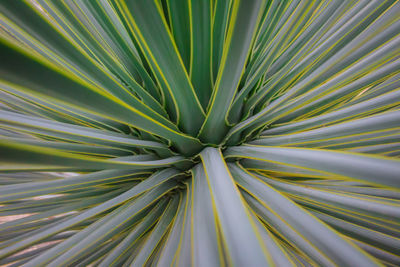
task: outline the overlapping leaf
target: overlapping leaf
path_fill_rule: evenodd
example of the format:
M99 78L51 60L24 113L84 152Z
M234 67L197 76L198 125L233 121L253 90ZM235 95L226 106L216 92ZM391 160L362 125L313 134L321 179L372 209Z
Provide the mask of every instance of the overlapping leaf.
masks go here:
M144 0L55 1L39 0L6 1L0 1L1 45L0 86L0 265L21 266L335 266L400 266L400 71L400 3L394 0L354 1L312 1L218 0L214 1Z

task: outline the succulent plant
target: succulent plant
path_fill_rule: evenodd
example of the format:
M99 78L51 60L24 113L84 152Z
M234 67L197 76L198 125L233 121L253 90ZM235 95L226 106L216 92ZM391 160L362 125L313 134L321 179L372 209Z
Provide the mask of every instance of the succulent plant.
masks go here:
M400 266L400 34L400 2L394 0L346 1L179 0L70 0L2 0L0 4L1 38L0 87L0 219L13 217L0 224L0 264L18 266L358 266Z

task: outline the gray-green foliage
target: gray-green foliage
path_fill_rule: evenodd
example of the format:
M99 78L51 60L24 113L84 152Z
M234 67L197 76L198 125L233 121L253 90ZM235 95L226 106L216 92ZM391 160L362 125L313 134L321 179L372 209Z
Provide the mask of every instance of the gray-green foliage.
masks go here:
M274 0L95 0L1 0L0 5L1 39L0 88L0 222L0 263L15 266L270 266L400 266L400 252L400 2L393 0L356 1ZM18 216L12 221L2 216Z

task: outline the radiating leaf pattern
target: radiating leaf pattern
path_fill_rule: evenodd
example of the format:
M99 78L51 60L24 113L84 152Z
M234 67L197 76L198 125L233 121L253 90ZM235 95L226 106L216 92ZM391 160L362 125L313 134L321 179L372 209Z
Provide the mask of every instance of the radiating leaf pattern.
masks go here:
M400 2L395 0L356 1L316 0L273 1L261 0L100 0L96 1L4 0L0 2L0 50L0 266L320 266L400 266Z

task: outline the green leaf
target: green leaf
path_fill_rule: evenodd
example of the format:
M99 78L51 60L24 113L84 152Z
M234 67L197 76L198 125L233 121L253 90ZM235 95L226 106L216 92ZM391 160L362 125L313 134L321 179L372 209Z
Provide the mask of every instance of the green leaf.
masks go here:
M107 131L80 126L72 124L62 123L35 117L18 114L14 112L0 111L0 125L9 128L34 134L38 134L49 137L62 139L70 141L83 143L103 145L114 147L129 148L136 147L153 149L158 150L166 150L168 146L156 142L140 140L132 136L116 133L111 131Z
M275 265L280 266L295 266L293 262L285 251L284 249L279 243L278 239L275 237L273 235L262 223L258 217L256 217L255 212L252 217L254 222L257 227L259 233L265 245L271 256L272 261Z
M276 162L264 162L248 158L241 160L241 165L250 170L264 171L269 172L282 174L286 176L299 176L303 177L328 178L333 176L331 175L314 170L312 170L295 166L291 166Z
M357 116L357 117L361 116L365 114L376 112L378 110L386 109L392 107L396 105L400 102L400 91L393 91L360 103L352 105L348 107L336 110L332 112L300 121L281 126L276 127L271 129L268 129L261 134L264 135L279 135L283 133L289 133L294 131L305 130L322 125L320 124L326 125L339 122L345 120L349 120ZM355 123L353 119L350 123Z
M162 266L170 266L176 260L180 240L184 222L186 218L185 217L185 211L190 210L189 208L188 210L186 204L189 200L190 194L188 194L189 187L185 187L182 193L181 198L177 212L175 217L172 223L171 228L168 234L165 238L164 246L160 249L161 251L160 256L158 259L158 263Z
M2 3L2 11L14 20L8 24L8 29L18 36L21 41L29 47L48 59L55 62L63 70L67 69L83 79L92 83L110 93L129 103L135 102L135 98L128 87L125 87L112 73L117 73L125 78L127 76L122 68L115 69L115 61L112 67L110 61L115 60L109 51L101 53L101 50L108 45L98 43L97 39L93 39L91 34L87 34L84 29L90 30L92 24L85 26L85 19L80 10L85 7L81 3L80 8L76 8L73 3L66 3L60 2L54 3L50 7L42 1L40 1L44 7L40 6L41 10L47 10L52 16L42 16L38 8L39 4L34 5L33 3L21 1L15 5L11 5L7 2ZM165 116L165 112L159 104L137 83L131 79L124 82L129 84L138 93L146 104ZM104 68L90 55L95 51L104 64L111 68L111 71ZM66 31L59 31L58 24L63 26L69 30ZM86 41L84 45L75 39ZM24 16L18 18L18 14L24 13ZM60 18L60 13L67 15ZM78 17L77 20L71 19L66 19L69 18ZM91 14L87 10L85 14ZM44 39L48 41L42 44Z
M335 266L318 248L312 245L310 241L299 232L294 229L287 221L281 218L263 205L248 193L245 191L243 191L243 195L245 199L249 204L249 205L261 218L264 222L266 224L273 228L280 239L284 240L293 248L288 251L300 253L305 256L305 262L311 264L327 266ZM296 257L297 261L299 259Z
M192 214L191 222L192 226L193 254L193 261L195 265L218 266L222 265L223 252L219 246L218 226L217 224L218 220L213 211L213 206L210 189L209 187L204 169L201 164L197 164L192 170L193 197Z
M92 217L120 204L132 198L136 195L144 192L155 186L154 184L149 186L144 185L150 183L146 180L141 187L141 183L137 186L113 199L112 199L73 217L63 222L36 233L28 238L23 239L4 249L0 250L0 257L3 257L28 246L36 242L70 227L82 221ZM145 207L149 205L166 193L174 188L176 183L172 181L169 181L158 186L139 197L129 202L128 206L123 206L113 212L114 214L118 214L120 210L124 210L124 208L129 207L130 209L134 209L138 212ZM73 236L68 243L64 242L39 256L29 263L32 266L36 266L40 262L48 262L57 255L52 252L57 251L61 248L62 251L74 244L75 240L81 236L86 236L86 234L101 225L102 221L98 221L93 228L85 228L85 231ZM153 177L158 178L158 174ZM108 217L112 218L113 216Z
M212 93L212 82L213 84L211 65L211 50L212 46L211 43L212 37L211 33L212 13L212 1L208 0L200 1L192 0L189 1L190 27L191 54L190 61L190 78L199 100L204 110L206 110Z
M55 65L43 60L37 61L32 58L23 52L15 47L11 48L8 44L4 44L2 39L2 50L6 51L4 61L2 65L1 73L11 81L27 85L30 84L30 89L45 95L51 99L62 99L62 102L68 102L73 103L73 107L105 116L107 118L113 118L118 121L127 123L151 132L155 132L162 137L161 132L165 132L168 136L173 138L172 135L183 141L175 143L182 149L186 140L190 143L199 143L196 139L180 134L172 123L166 120L165 125L152 119L152 118L131 106L123 102L114 96L88 84L82 84L84 81L78 81L69 74L59 72ZM44 75L52 78L44 80L39 78ZM48 88L56 88L59 90L51 90ZM24 77L21 83L20 75ZM3 67L7 64L7 68ZM190 148L186 146L186 149Z
M343 239L340 235L312 216L306 211L298 206L278 192L237 166L231 165L230 167L236 180L237 180L241 187L255 196L255 198L259 199L263 206L269 209L278 216L287 222L295 230L304 235L304 237L312 243L335 263L339 265L350 265L373 266L377 265L373 259L364 252L349 242Z
M174 216L179 203L179 198L177 197L172 199L157 223L154 227L145 243L141 249L139 253L134 259L130 266L141 266L145 265L149 258L156 248L162 237L166 234Z
M215 144L220 142L228 128L226 122L226 116L237 90L253 41L257 24L260 19L260 11L264 5L262 0L253 0L251 1L234 1L231 8L231 15L227 31L227 35L223 50L223 53L215 84L215 88L210 101L206 118L199 135L200 139L205 142ZM217 132L213 130L222 126L222 129Z
M175 264L179 266L187 266L192 264L192 253L193 255L192 246L192 224L191 226L192 207L193 203L191 194L193 185L192 183L192 179L188 179L190 180L185 181L186 196L185 207L182 206L182 218L174 224L174 230L180 233L179 242L175 251L175 255L170 255L166 260ZM175 248L169 248L171 254ZM174 246L178 240L174 239Z
M282 146L292 144L301 144L342 137L348 137L363 134L373 133L377 131L391 129L400 127L400 122L398 119L400 111L395 110L380 114L367 117L366 118L356 119L340 123L325 127L293 134L288 134L280 136L278 135L271 137L266 136L252 142L252 144L269 145L280 145Z
M183 130L189 134L194 135L200 127L204 117L204 112L201 106L185 69L183 63L171 34L167 28L165 18L161 16L161 7L154 1L145 1L141 0L127 3L124 1L117 1L123 11L125 16L130 24L131 30L150 64L159 84L160 84L166 99L166 107L170 115L177 114L173 118ZM152 23L146 23L151 17Z
M143 177L147 172L136 170L105 170L103 171L95 172L51 181L35 182L25 183L13 185L3 186L0 187L0 202L5 202L37 196L66 192L72 190L89 188L98 185L106 184L125 179L133 179L136 177Z
M171 32L173 36L178 50L186 69L186 70L190 70L191 47L190 42L191 42L190 25L189 1L168 0L167 3L170 25L171 25Z
M213 77L212 75L213 82L216 80L222 56L226 33L228 26L229 16L229 12L232 1L228 0L215 0L214 3L213 13L212 20L212 40L211 44L212 48L212 54L211 58L212 64L212 71Z
M109 266L116 263L123 255L127 253L132 246L152 227L162 213L162 212L165 207L165 202L160 201L155 208L140 221L118 245L113 249L111 253L106 256L101 262L98 266Z
M216 210L216 214L221 228L221 235L226 245L228 261L234 265L245 265L262 266L266 265L270 257L265 248L261 243L259 238L257 229L242 197L229 171L220 151L215 148L207 148L200 153L207 180ZM248 240L244 244L242 240Z
M302 186L300 185L282 182L274 179L263 178L263 176L257 176L257 177L283 192L284 192L312 200L325 205L334 206L337 208L342 209L359 214L395 222L400 218L400 208L398 208L399 202L389 201L382 199L367 198L367 196L347 195L314 188L309 186Z
M356 225L334 217L322 214L323 213L313 212L312 214L320 219L334 228L347 234L348 235L367 243L371 245L393 253L396 255L399 253L399 247L400 239L383 234L379 232L368 229L369 228L360 227Z
M180 156L176 156L165 159L157 159L157 157L150 155L145 155L129 156L110 159L107 160L103 159L64 152L55 149L16 143L0 139L0 146L5 154L1 155L0 157L2 164L0 167L0 171L33 170L75 170L79 168L82 170L91 170L95 169L100 170L109 168L112 169L116 168L121 169L153 169L162 166L166 167L186 160Z
M257 146L249 146L233 147L226 150L225 157L249 158L271 162L277 162L297 167L302 167L327 173L339 175L340 177L353 179L383 185L400 188L400 180L397 174L400 172L400 160L387 157L380 157L353 153L334 151L319 149L297 148L292 148L265 146Z
M47 99L39 98L23 92L23 88L15 88L15 85L7 83L0 82L0 90L2 90L3 101L7 103L7 105L12 106L14 110L20 110L23 114L36 115L42 117L51 119L59 122L63 122L83 126L90 126L94 128L109 130L122 133L122 131L126 126L117 122L94 114L90 114L81 110L78 110L67 105L63 105L59 103L55 104ZM11 101L13 104L9 105Z

